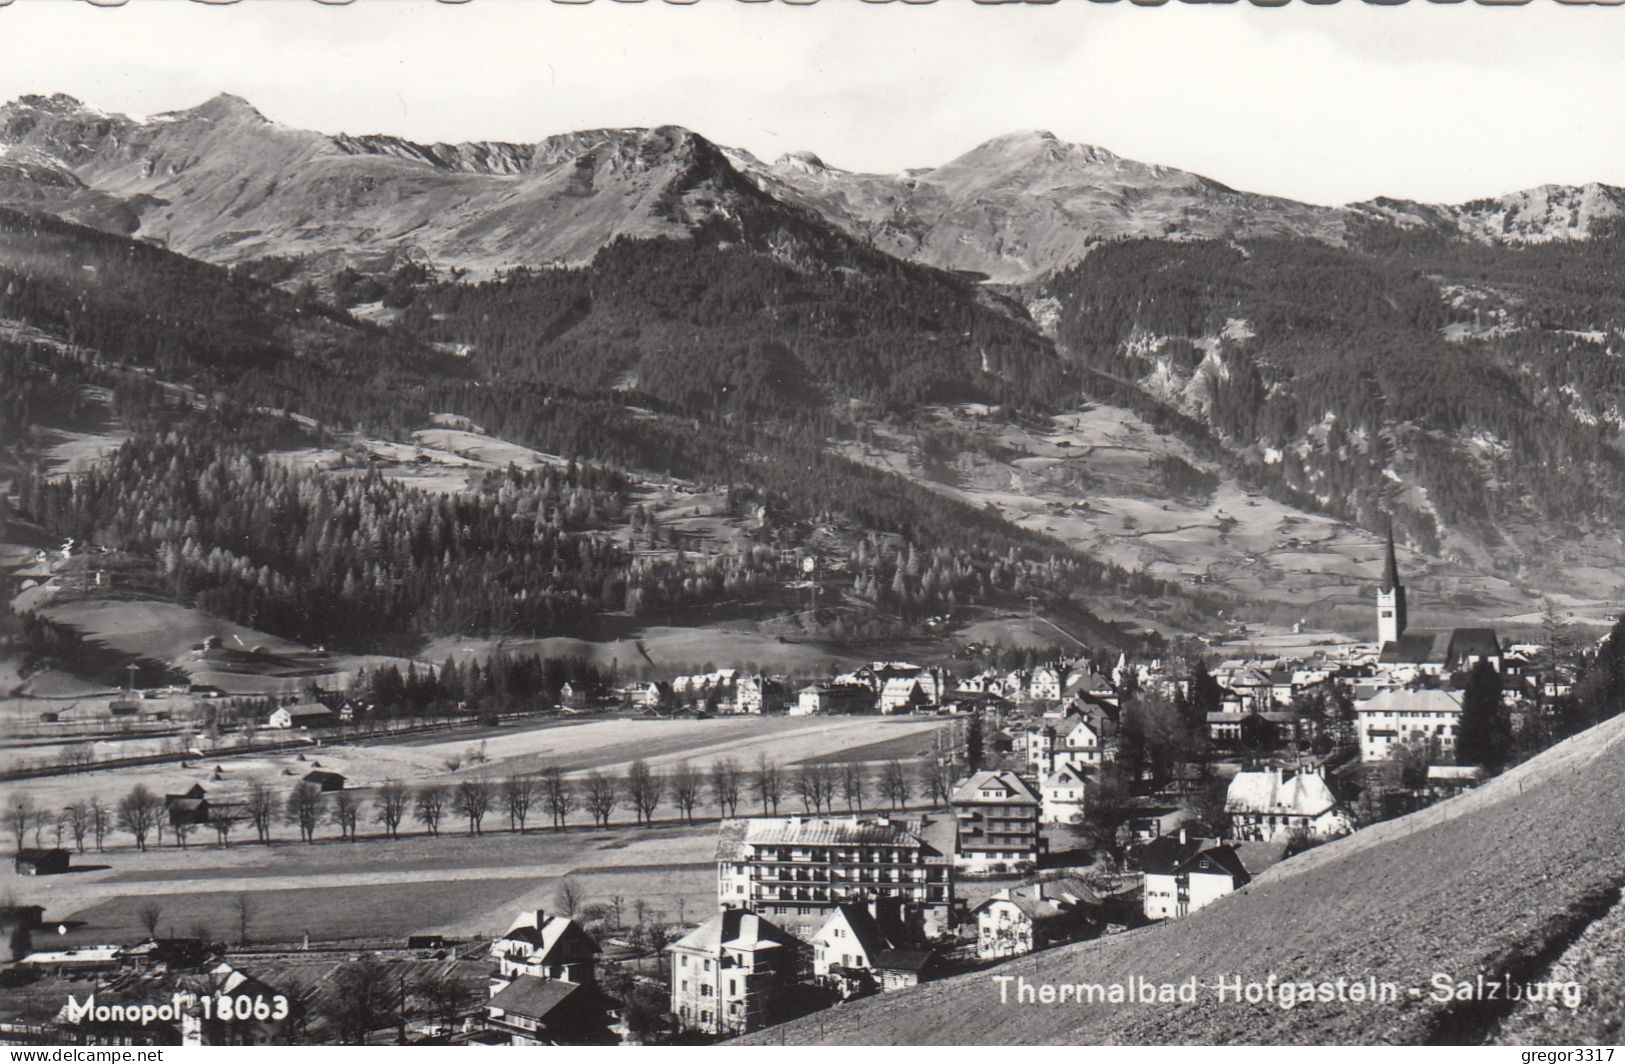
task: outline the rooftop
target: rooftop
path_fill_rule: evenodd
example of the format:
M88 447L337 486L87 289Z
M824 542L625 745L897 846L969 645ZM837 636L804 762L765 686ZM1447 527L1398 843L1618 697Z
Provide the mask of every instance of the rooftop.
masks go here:
M580 989L580 985L569 981L520 975L487 1001L487 1007L537 1020L544 1019Z
M1227 813L1279 814L1314 817L1335 807L1337 802L1322 774L1314 771L1300 771L1288 776L1281 768L1271 768L1256 770L1243 770L1233 777L1227 791L1225 806Z
M794 945L794 941L790 935L756 914L743 909L730 909L719 912L667 948L698 951L710 955L719 954L724 948L748 952Z
M800 816L731 819L723 821L719 829L718 858L724 860L744 859L751 847L766 845L863 846L878 845L912 847L931 845L924 840L931 821L925 817L897 818L871 814L840 817Z

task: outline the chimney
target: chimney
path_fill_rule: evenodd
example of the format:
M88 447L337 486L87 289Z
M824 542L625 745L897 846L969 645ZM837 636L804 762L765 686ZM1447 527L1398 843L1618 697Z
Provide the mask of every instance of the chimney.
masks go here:
M1187 828L1182 824L1179 829L1178 840L1181 846L1186 845L1188 840L1187 835Z
M547 921L547 917L544 909L539 908L534 912L535 922L535 928L539 931L545 927Z

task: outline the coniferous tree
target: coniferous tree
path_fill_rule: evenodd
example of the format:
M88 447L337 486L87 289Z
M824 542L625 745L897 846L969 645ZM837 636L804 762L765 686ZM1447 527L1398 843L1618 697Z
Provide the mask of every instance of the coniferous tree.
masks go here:
M1456 747L1458 762L1465 764L1482 766L1489 775L1499 773L1507 764L1512 754L1513 738L1508 712L1503 700L1501 676L1492 663L1481 659L1475 664L1468 677L1462 700L1462 709Z

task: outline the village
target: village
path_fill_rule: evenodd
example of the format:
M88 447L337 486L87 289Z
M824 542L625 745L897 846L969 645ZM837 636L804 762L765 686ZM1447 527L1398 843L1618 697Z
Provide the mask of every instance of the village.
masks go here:
M557 768L436 785L372 784L323 767L317 754L376 709L345 697L269 705L259 726L310 751L286 794L213 782L166 794L138 785L114 802L54 810L14 795L4 814L16 851L0 921L12 947L0 1039L10 1044L273 1044L293 1041L460 1044L603 1044L713 1041L1069 942L1178 920L1239 890L1295 854L1470 789L1562 732L1588 648L1554 624L1549 641L1503 641L1492 629L1415 630L1391 540L1376 596L1375 641L1331 645L1309 656L1182 662L1074 655L1026 667L955 675L950 668L880 661L806 684L725 668L600 690L564 684L555 715L589 719L613 707L641 718L703 728L745 718L840 722L873 733L914 720L921 728L851 756L774 761L772 732L755 758L634 758L622 772ZM293 826L307 845L325 824L352 843L375 821L391 839L414 817L432 837L466 819L472 837L504 813L522 837L531 810L563 829L574 812L607 832L627 808L641 830L685 822L711 873L704 897L663 910L604 879L559 878L546 899L480 936L421 932L364 941L297 940L256 923L255 894L236 896L236 927L177 931L148 903L133 941L51 943L81 921L52 905L52 886L125 833L141 855L168 842L202 863L227 853L233 827L269 843L274 824ZM500 735L476 759L503 763Z

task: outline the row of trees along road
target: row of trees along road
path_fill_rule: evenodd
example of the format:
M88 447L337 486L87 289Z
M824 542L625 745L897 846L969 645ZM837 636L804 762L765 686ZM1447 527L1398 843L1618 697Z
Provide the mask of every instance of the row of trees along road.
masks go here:
M918 796L936 808L945 806L959 768L946 758L928 758L911 767L899 759L888 760L873 774L862 765L821 762L788 768L764 756L747 766L732 758L719 758L703 766L685 760L659 772L640 758L619 775L596 770L569 776L561 766L550 766L535 774L468 778L452 784L387 781L368 792L342 789L325 793L315 783L301 782L284 791L263 782L254 782L240 798L211 804L203 822L170 816L164 796L139 783L111 804L96 795L56 810L36 805L25 795L15 796L4 810L4 824L20 852L32 832L37 845L49 831L59 846L69 839L79 852L104 849L115 830L128 835L138 851L162 844L166 830L174 846L185 848L196 834L213 834L218 847L252 831L256 842L269 845L279 826L294 827L301 842L314 843L322 827L330 825L341 839L356 841L369 823L384 837L396 839L413 822L430 838L459 827L471 835L482 835L489 820L505 821L510 831L523 832L544 815L556 831L568 828L572 815L585 815L596 827L609 827L619 810L631 810L635 823L650 827L662 805L675 809L684 822L693 824L700 809L708 807L718 816L737 816L742 808L776 816L783 805L797 802L805 813L857 812L873 801L896 811Z

